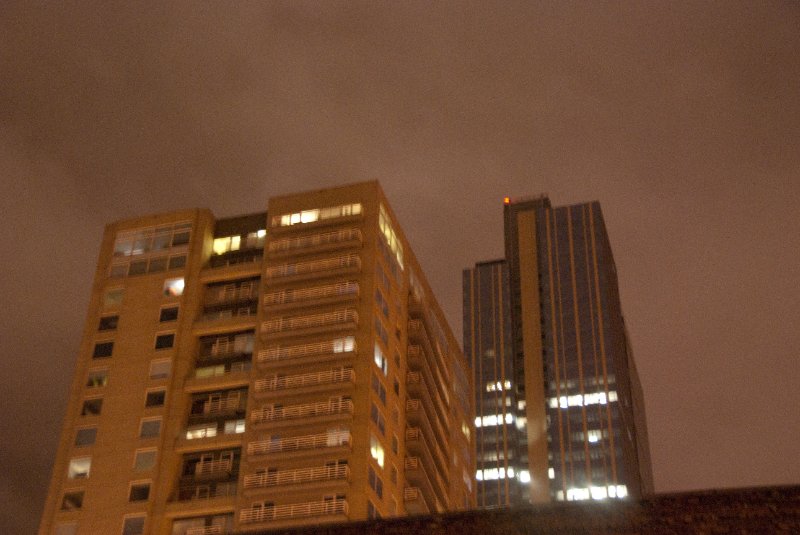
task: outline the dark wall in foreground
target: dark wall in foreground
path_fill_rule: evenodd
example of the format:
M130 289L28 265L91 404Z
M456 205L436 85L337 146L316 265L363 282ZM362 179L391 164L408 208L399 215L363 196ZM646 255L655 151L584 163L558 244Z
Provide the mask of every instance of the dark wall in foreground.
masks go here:
M639 501L582 502L558 503L530 507L391 519L378 521L250 533L297 535L400 535L410 534L459 535L520 534L666 534L701 533L714 534L725 533L750 534L773 533L800 533L800 486L786 486L664 494Z

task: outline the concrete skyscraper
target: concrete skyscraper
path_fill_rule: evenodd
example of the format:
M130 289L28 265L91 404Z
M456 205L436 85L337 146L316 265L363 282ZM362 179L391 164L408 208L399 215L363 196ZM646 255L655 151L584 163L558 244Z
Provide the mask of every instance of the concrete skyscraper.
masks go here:
M546 197L505 200L505 259L481 264L464 271L464 353L472 363L476 387L478 475L478 504L484 507L529 502L636 497L653 492L643 397L620 307L616 271L599 202L554 208Z
M475 506L472 385L468 366L378 183L370 182L269 199L267 212L218 220L206 209L189 210L120 221L106 226L58 453L39 535L111 534L206 535L469 508Z

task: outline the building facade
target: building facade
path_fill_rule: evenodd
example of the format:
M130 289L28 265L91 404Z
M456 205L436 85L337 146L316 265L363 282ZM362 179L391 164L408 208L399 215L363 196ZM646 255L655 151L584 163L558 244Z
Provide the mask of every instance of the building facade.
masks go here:
M378 183L370 182L270 199L265 213L216 220L208 210L191 210L115 222L105 229L86 323L50 488L39 535L109 534L208 535L464 509L475 506L471 382L467 364Z
M541 503L549 501L639 497L653 492L643 396L622 316L613 256L598 202L554 208L546 197L505 200L505 259L492 263L497 271L507 270L507 322L486 319L496 307L485 285L485 263L464 272L465 314L464 328L466 357L483 365L473 369L476 385L478 465L478 503L490 506L515 504L514 496L522 496L522 502ZM495 491L500 482L525 486L524 492L504 498ZM493 374L492 359L503 353L503 375ZM504 392L502 398L484 402L501 385ZM501 337L494 331L500 326L511 335ZM493 452L489 446L495 436L499 448ZM497 459L502 457L507 466L504 472ZM503 340L501 352L492 340Z

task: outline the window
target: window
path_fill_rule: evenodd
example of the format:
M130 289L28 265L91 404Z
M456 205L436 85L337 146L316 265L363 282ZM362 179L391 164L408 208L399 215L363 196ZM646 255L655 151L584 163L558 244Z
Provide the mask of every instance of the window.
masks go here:
M149 263L148 272L152 273L165 271L167 268L167 257L159 257L150 259ZM131 268L133 265L131 263Z
M272 226L289 226L304 223L310 223L322 220L361 214L361 203L355 203L319 209L311 209L293 213L274 216L272 219Z
M338 338L333 340L332 347L334 353L351 352L355 349L355 341L354 337L350 336L351 337Z
M167 279L164 284L163 289L164 296L171 297L176 297L182 295L185 287L185 282L184 278L174 278L172 279Z
M70 491L66 491L63 496L60 509L64 511L80 510L81 509L84 496L84 490L72 490Z
M371 420L376 426L378 428L382 435L385 434L385 420L382 414L377 406L373 403L371 403L371 407L370 416Z
M238 234L237 236L229 236L214 239L212 248L215 255L220 255L232 251L239 250L240 246L241 238Z
M106 386L108 382L108 370L103 369L101 370L90 370L88 376L86 386L88 388L97 388Z
M378 307L382 312L384 316L388 319L389 317L389 306L380 289L376 287L375 293L375 297L376 303Z
M177 320L178 316L179 307L167 307L161 309L159 319L160 322L166 322L173 321Z
M144 419L141 421L140 432L140 438L151 438L158 437L160 433L161 421L161 417L156 419Z
M390 479L393 484L396 485L398 480L398 471L396 467L397 466L392 465L391 468L390 475Z
M149 408L152 407L160 407L164 405L165 401L166 392L165 390L147 391L146 398L145 407Z
M113 330L117 328L118 321L119 317L117 314L112 316L105 316L100 318L98 329L100 331Z
M91 416L100 415L102 408L103 398L94 398L90 399L84 400L81 412L81 416Z
M393 380L393 388L396 395L399 396L400 394L400 386L399 382L395 377Z
M376 365L383 373L385 377L388 373L388 362L381 349L376 341L374 348L374 361ZM376 319L376 325L380 324L379 320Z
M369 467L368 474L369 484L379 498L382 498L383 494L383 485L382 480L375 472L372 467Z
M393 453L397 454L399 449L399 443L398 439L396 435L392 436L391 444L391 448L393 452Z
M182 268L186 265L186 255L179 255L170 257L169 262L169 268L170 270Z
M94 359L111 357L113 350L114 341L109 341L107 342L102 342L95 344L92 357Z
M75 458L70 460L68 468L68 479L79 479L88 478L89 476L91 465L91 457L81 457L79 458Z
M149 499L150 487L150 482L145 482L143 483L132 483L130 487L129 494L129 501L132 502L141 501L145 501Z
M370 455L377 463L381 468L384 466L384 450L380 441L375 435L370 435Z
M225 422L224 427L224 434L239 434L244 433L245 429L245 419L239 419L237 420L230 420Z
M134 469L135 471L139 472L151 470L155 465L157 450L153 449L144 449L140 450L137 450L135 454Z
M90 427L88 428L80 428L77 430L74 445L79 447L92 445L96 442L97 428L95 427Z
M388 346L389 341L388 334L379 317L376 315L374 320L374 324L376 333L383 342L385 346L389 347Z
M383 235L397 262L402 269L403 266L403 248L392 226L387 213L382 203L379 207L379 227Z
M369 500L368 501L368 519L370 520L375 519L379 519L380 515L377 510L373 503Z
M187 230L178 232L177 230L173 236L172 243L172 247L175 247L188 244L189 242L190 232Z
M371 373L371 385L372 389L378 396L384 406L386 405L386 390L378 377L375 373Z
M106 309L119 307L121 305L124 295L124 288L113 288L106 291L104 295L103 304L103 308Z
M123 526L122 535L142 535L144 532L145 516L135 516L131 517L127 517L124 519Z
M68 524L59 524L56 528L55 535L77 535L77 523L70 523Z
M155 342L155 350L163 349L172 348L174 344L175 334L173 333L167 334L157 335Z
M150 367L149 378L152 380L164 379L168 378L171 372L172 360L155 360L151 362Z

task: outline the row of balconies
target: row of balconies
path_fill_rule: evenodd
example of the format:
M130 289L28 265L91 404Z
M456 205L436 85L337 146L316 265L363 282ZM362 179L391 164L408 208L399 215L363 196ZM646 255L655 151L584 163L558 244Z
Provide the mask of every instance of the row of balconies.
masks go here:
M265 306L283 305L293 303L302 303L338 297L358 297L359 293L359 284L355 281L349 281L312 287L288 289L284 289L266 293L264 297L264 302Z
M309 468L300 468L284 470L247 475L244 478L244 488L249 489L259 488L282 485L287 485L334 480L349 479L350 473L349 466L345 465L327 465Z
M343 430L337 430L324 433L272 439L252 442L248 444L247 449L248 455L263 455L275 453L281 453L311 450L345 446L350 446L352 438L350 432Z
M275 254L293 251L300 251L310 249L318 249L324 246L357 245L362 243L362 234L360 230L356 228L348 228L334 231L294 237L287 237L271 241L268 246L268 251Z
M355 383L355 373L353 369L349 368L343 369L335 369L313 373L300 374L287 376L274 376L257 380L254 382L255 392L260 393L274 392L282 390L332 384L347 383Z
M253 410L250 415L251 421L255 424L259 424L308 417L335 415L352 415L353 411L353 404L351 399L335 398L328 401L291 405L286 407L276 406L268 406Z
M307 261L295 262L268 267L266 270L266 277L272 280L291 277L304 278L325 272L340 271L358 271L361 267L361 260L359 254L350 254L340 256Z
M240 510L239 521L244 524L277 520L332 515L348 515L349 509L347 501L342 498L334 498L317 501L280 505L275 505L268 503L255 504L249 508Z
M341 353L346 354L353 354L356 350L356 345L353 337L344 337L327 341L269 348L259 351L257 358L260 363L268 363L312 356L317 357L324 355L333 355Z
M358 324L358 312L354 309L342 309L330 312L298 316L285 317L281 317L268 320L262 323L262 332L267 333L280 333L293 330L332 326L340 326L344 324Z

